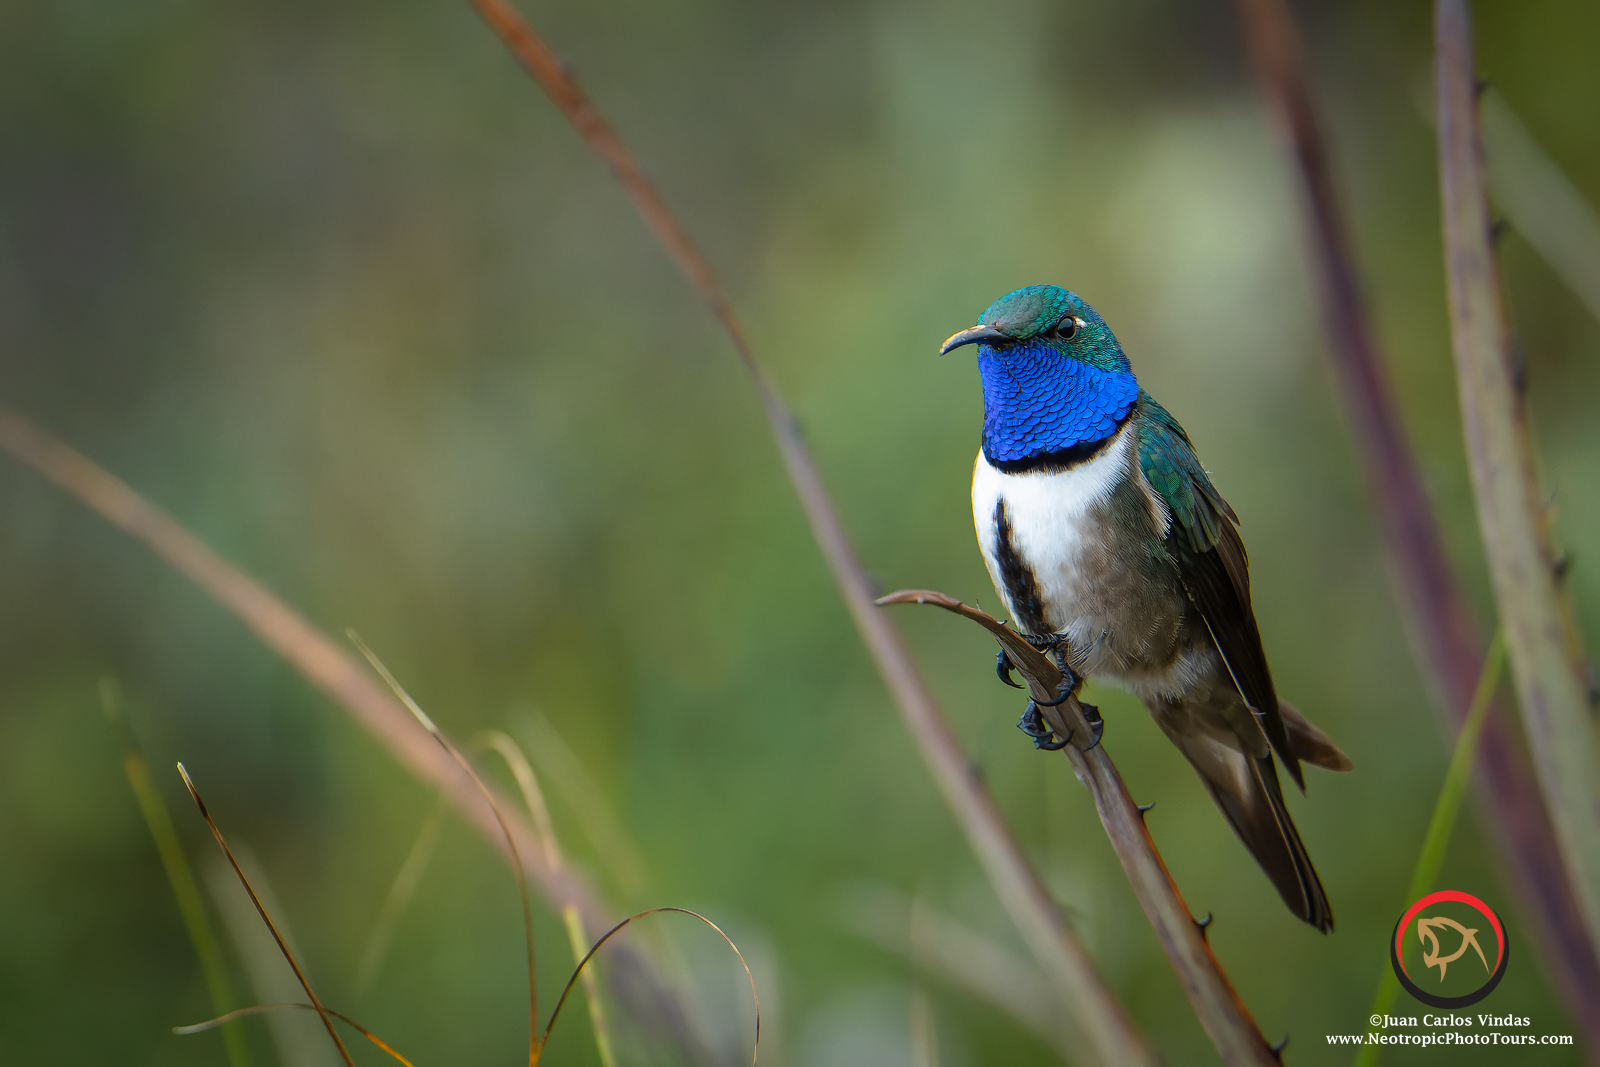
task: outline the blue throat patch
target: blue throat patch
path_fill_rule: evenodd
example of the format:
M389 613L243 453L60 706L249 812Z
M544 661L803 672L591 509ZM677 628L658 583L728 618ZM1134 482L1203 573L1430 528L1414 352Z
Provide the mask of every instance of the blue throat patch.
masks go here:
M1022 461L1108 438L1128 415L1140 392L1132 372L1103 370L1082 361L1063 356L1043 343L1008 344L1003 352L981 345L978 358L985 400L983 451L990 463Z

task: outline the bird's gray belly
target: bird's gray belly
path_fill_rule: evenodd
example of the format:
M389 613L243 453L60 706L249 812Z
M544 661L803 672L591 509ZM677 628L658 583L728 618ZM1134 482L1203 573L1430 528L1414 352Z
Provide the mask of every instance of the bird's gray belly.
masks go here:
M995 504L992 573L1017 625L1027 632L1067 634L1070 664L1077 673L1120 684L1144 699L1176 699L1197 682L1211 679L1221 663L1203 623L1189 605L1174 565L1156 534L1145 497L1134 482L1128 479L1072 516L1055 515L1053 524L1044 523L1026 495L1001 491Z

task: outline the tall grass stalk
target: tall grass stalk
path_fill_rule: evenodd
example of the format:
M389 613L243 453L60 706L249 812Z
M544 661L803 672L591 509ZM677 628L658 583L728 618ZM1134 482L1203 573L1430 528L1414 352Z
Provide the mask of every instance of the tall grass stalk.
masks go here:
M1442 866L1472 768L1487 716L1502 675L1505 661L1504 632L1497 629L1488 652L1468 716L1459 734L1402 906L1408 906L1431 890ZM1391 966L1383 967L1369 1016L1384 1016L1391 1011L1400 990L1399 982ZM1374 1067L1381 1053L1381 1046L1369 1045L1362 1048L1355 1061L1355 1067Z
M155 844L183 922L201 968L215 1015L221 1016L233 1010L236 1002L228 969L197 882L160 792L153 784L148 767L121 704L120 692L113 678L103 678L99 687L105 714L119 727L124 739L123 770ZM241 1024L223 1026L223 1038L231 1067L253 1067L246 1035Z
M1470 705L1483 660L1483 636L1450 561L1417 461L1400 419L1398 402L1365 301L1326 140L1313 101L1305 51L1286 0L1234 0L1254 68L1296 176L1306 235L1305 246L1315 285L1330 362L1342 388L1353 447L1364 468L1389 563L1389 571L1422 677L1433 697L1436 722L1446 745L1458 734ZM1516 738L1512 715L1489 715L1479 755L1482 771L1474 780L1484 824L1521 905L1520 916L1538 946L1552 985L1594 1044L1600 1044L1600 954L1584 933L1584 916L1566 877L1560 845L1538 781Z
M1480 86L1476 74L1471 18L1466 0L1438 0L1435 19L1439 168L1452 341L1464 432L1480 528L1528 745L1564 862L1565 873L1586 922L1588 943L1600 947L1600 734L1595 717L1593 682L1565 600L1549 530L1549 510L1538 478L1525 392L1525 367L1515 348L1505 308L1488 199L1488 183L1478 119Z
M502 803L503 822L450 756L394 697L345 650L260 583L246 575L169 516L102 467L15 412L0 405L0 447L147 547L236 617L310 683L325 693L410 773L448 798L457 811L511 861L520 854L527 876L556 907L576 907L590 930L609 926L618 912L602 899L579 872L568 868L557 875L545 865L530 826ZM680 1049L691 1063L716 1064L704 1038L689 1026L689 1014L652 961L630 945L619 945L609 954L611 974L626 977L613 986L641 1026ZM518 849L508 846L503 827L508 827Z
M414 896L424 874L431 861L439 839L448 802L441 796L426 817L379 910L358 966L355 991L358 998L370 990L385 962L394 931Z

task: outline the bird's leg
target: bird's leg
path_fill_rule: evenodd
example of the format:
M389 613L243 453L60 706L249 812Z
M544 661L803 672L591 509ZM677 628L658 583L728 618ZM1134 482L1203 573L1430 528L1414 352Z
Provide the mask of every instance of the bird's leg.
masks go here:
M1062 675L1057 698L1051 701L1031 700L1018 724L1019 728L1033 738L1036 748L1048 751L1058 750L1068 743L1070 736L1060 738L1043 718L1039 708L1059 706L1072 697L1081 681L1067 662L1067 639L1064 633L1052 634L1018 634L1036 649L1052 657L1060 670ZM997 671L1003 681L1015 686L1009 675L1013 665L1003 649L997 661ZM1095 744L1099 742L1100 722L1097 709L1091 722L1096 727Z

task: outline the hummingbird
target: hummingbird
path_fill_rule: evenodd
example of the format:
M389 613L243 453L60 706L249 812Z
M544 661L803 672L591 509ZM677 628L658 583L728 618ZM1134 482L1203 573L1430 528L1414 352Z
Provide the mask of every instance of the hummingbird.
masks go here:
M1075 294L1052 284L1018 289L994 302L973 326L946 339L939 353L975 345L984 398L982 446L974 466L972 501L977 538L987 569L1020 634L1054 657L1064 674L1062 701L1090 677L1122 686L1144 702L1160 728L1192 764L1211 797L1292 912L1324 933L1335 923L1326 894L1284 802L1275 757L1304 792L1301 761L1336 771L1349 771L1351 762L1322 732L1276 694L1251 604L1247 558L1234 511L1216 491L1179 422L1140 387L1116 336L1093 308ZM1043 749L1062 747L1031 702L1019 726ZM1003 651L996 669L1012 685Z

